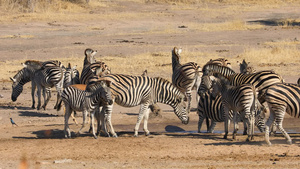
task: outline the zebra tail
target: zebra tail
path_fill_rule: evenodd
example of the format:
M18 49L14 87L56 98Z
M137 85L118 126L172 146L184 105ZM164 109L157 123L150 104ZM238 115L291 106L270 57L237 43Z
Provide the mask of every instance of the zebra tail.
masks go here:
M62 101L61 99L57 106L56 110L59 111L60 111L62 102Z

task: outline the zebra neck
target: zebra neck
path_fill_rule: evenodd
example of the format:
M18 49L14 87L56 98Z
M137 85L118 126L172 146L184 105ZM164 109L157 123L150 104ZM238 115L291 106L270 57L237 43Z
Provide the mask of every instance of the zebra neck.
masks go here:
M178 59L173 56L172 59L172 65L173 71L176 70L177 67L181 66L179 58Z

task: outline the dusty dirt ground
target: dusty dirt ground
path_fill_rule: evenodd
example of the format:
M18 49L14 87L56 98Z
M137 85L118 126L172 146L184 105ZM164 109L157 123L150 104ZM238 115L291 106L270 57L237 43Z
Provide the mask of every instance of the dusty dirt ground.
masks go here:
M96 140L89 133L85 133L72 139L65 139L63 132L63 112L56 112L53 108L56 98L54 94L46 110L39 111L30 109L31 103L30 84L26 84L25 89L16 102L11 102L11 84L6 78L1 81L0 116L0 168L14 168L30 166L28 168L300 168L300 147L299 120L287 117L284 121L284 125L293 140L293 145L287 145L283 136L279 133L271 137L272 147L267 146L262 133L256 132L254 142L245 142L246 137L239 133L237 140L226 140L222 139L223 124L217 124L215 134L197 133L197 127L198 117L195 110L196 106L195 100L192 105L193 110L190 115L190 123L186 125L182 124L169 106L159 104L163 110L162 116L151 118L148 127L152 134L147 137L142 134L142 124L140 128L141 133L137 139L132 136L139 108L124 108L117 105L113 109L112 121L119 138L100 137ZM91 15L108 14L112 11L129 12L135 11L145 14L153 11L153 17L106 19L90 22L83 21L73 22L37 21L25 23L3 23L0 30L0 51L1 61L31 59L47 60L60 57L76 57L83 60L83 50L88 47L98 49L100 56L110 55L119 56L150 52L169 52L175 46L181 46L190 50L211 52L222 51L219 55L229 57L236 56L246 48L258 46L265 41L292 39L300 39L300 31L299 27L287 29L269 25L262 29L247 31L228 31L208 32L186 31L180 34L160 33L151 32L146 34L150 29L162 27L169 25L176 27L186 25L186 21L199 23L213 22L210 17L205 18L198 14L196 9L180 10L171 10L172 5L150 3L146 5L141 3L117 1L117 6L91 11ZM251 21L299 17L300 8L291 6L287 7L242 13L239 17L244 21ZM282 75L289 82L296 82L297 77ZM214 22L225 20L235 16L219 16ZM76 126L70 119L71 128L75 133L81 125ZM19 35L33 35L35 38L23 38ZM19 126L12 126L9 119L14 120ZM6 35L16 35L11 38L2 38ZM76 120L82 121L80 112ZM202 132L207 129L203 125ZM166 76L172 75L169 71Z

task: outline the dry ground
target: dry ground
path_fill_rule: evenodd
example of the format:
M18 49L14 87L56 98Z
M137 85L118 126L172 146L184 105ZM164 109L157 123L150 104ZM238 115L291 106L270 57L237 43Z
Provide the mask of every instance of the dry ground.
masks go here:
M77 65L81 70L84 48L98 49L97 60L104 60L111 66L114 73L139 74L145 69L150 69L150 76L160 76L170 79L171 73L171 49L175 46L181 46L184 52L191 54L190 61L195 61L202 66L209 58L226 57L232 60L234 69L238 70L235 62L242 59L248 51L268 49L272 49L270 55L262 57L252 56L252 64L258 70L273 69L281 73L287 82L296 82L300 74L299 69L299 55L292 59L288 58L275 64L260 63L265 57L271 59L277 54L286 50L299 52L300 28L299 18L300 14L299 4L291 4L269 5L272 7L262 7L258 5L215 3L181 4L144 3L133 1L121 1L105 2L106 6L88 9L84 14L70 14L69 18L52 17L48 19L31 19L30 14L20 14L10 18L5 15L1 21L0 38L1 73L0 124L0 168L16 168L28 165L31 168L191 168L300 168L300 150L299 119L285 118L284 125L293 140L293 145L287 145L282 135L278 133L270 139L274 146L269 147L265 144L263 134L256 132L255 141L249 143L245 142L245 136L239 134L237 140L226 140L222 139L223 124L218 124L216 128L216 134L196 133L198 118L196 112L192 111L190 115L191 122L187 125L182 125L169 106L160 105L163 110L162 117L155 117L150 120L149 129L153 134L146 138L142 132L142 125L140 136L136 138L132 137L139 107L131 108L123 108L116 105L113 112L112 120L119 137L115 138L99 137L96 141L88 132L73 139L64 139L63 128L63 112L57 112L53 110L55 94L45 111L31 110L30 85L26 84L23 92L15 103L10 101L11 86L8 77L14 75L21 67L20 63L27 59L46 60L57 59ZM80 128L70 121L72 130L75 132ZM148 63L140 63L139 59L144 57L149 59ZM9 120L10 116L19 126L12 126ZM277 43L285 43L279 48L273 45ZM76 120L81 121L80 113ZM194 100L192 107L197 108ZM201 127L204 132L206 127Z

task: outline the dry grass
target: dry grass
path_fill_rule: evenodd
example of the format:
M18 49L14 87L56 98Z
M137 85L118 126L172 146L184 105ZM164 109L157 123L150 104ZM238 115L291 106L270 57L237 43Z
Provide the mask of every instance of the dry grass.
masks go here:
M279 74L289 76L289 75L294 76L300 76L300 72L299 68L300 64L300 50L299 45L300 47L300 42L298 41L279 41L277 42L267 42L264 44L264 48L252 48L246 49L243 53L239 55L239 58L243 58L252 63L256 69L257 70L273 70Z
M280 41L276 42L266 42L263 48L249 48L247 49L236 57L228 57L234 68L237 72L238 70L236 62L245 59L253 65L257 71L262 70L273 70L282 75L300 76L300 72L299 68L300 64L300 48L299 50L300 42L296 41ZM149 52L132 56L107 56L97 57L97 60L103 61L112 68L112 73L114 73L137 75L141 75L144 70L147 69L149 76L159 76L171 80L172 69L171 62L171 50L169 53L161 52L151 53ZM205 63L211 59L215 59L221 57L216 53L211 53L195 52L187 47L183 49L181 61L182 63L191 62L196 62L202 67ZM26 60L18 60L16 61L6 61L0 62L1 69L7 71L2 71L1 81L8 81L18 70L22 69L21 63ZM77 65L78 70L81 72L83 63L83 58L79 58L74 56L69 56L65 58L51 58L60 60L66 66L69 62L73 65ZM114 64L116 63L123 63L121 64Z

